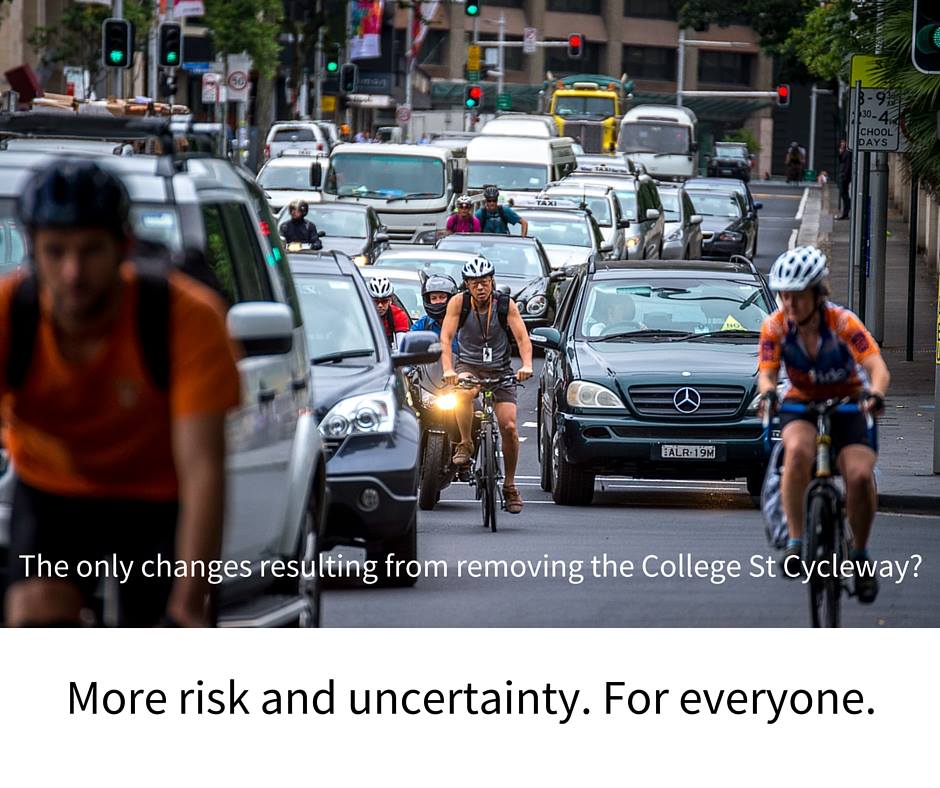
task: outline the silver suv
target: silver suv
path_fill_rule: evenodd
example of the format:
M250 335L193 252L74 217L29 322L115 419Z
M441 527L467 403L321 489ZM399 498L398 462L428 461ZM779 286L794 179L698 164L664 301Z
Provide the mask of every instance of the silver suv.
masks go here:
M281 151L288 149L299 149L321 154L328 155L331 148L330 142L325 132L315 121L292 121L275 123L271 126L266 139L264 152L265 160L269 160L278 156Z

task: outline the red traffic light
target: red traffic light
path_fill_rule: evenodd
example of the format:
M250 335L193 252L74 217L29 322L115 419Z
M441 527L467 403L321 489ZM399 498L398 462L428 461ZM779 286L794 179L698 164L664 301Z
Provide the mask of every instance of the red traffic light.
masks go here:
M465 95L465 107L468 109L476 109L482 106L483 92L482 87L474 84L467 87Z
M778 85L776 89L778 106L788 106L790 99L790 88L788 84L781 84L783 85Z
M583 34L575 33L568 36L567 54L570 59L579 59L583 56L584 39Z
M568 42L570 47L580 47L582 42L581 35L575 34L570 36L569 37Z

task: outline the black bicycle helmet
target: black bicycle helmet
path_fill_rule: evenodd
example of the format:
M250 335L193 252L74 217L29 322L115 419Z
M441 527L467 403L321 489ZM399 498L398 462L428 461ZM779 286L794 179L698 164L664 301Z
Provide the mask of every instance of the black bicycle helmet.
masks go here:
M294 199L289 205L289 211L292 212L295 210L299 210L304 218L307 215L309 210L309 206L307 202L301 199Z
M495 185L488 185L484 187L483 193L484 199L491 200L497 200L499 196L499 188Z
M26 185L18 200L17 211L20 220L31 232L39 228L104 228L122 236L129 235L128 222L129 199L123 183L115 176L91 161L74 161L62 160L35 174Z
M457 293L457 285L452 277L442 274L432 274L425 282L422 288L422 296L426 314L439 322L442 321L447 309L448 303L431 304L429 297L431 293L444 293L448 296L448 300Z

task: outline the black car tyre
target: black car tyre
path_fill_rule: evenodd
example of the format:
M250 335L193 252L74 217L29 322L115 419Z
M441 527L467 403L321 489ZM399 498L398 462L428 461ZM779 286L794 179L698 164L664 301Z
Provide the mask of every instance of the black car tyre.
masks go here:
M559 505L574 506L589 506L593 497L595 476L593 472L584 470L566 460L563 455L559 433L556 433L552 440L552 500Z
M315 628L320 626L322 580L319 576L319 571L309 571L318 564L319 552L319 538L317 524L313 515L308 510L301 539L300 557L302 561L301 566L307 570L311 576L305 578L303 571L298 581L298 591L306 604L299 617L298 625L303 628Z
M540 417L538 432L538 440L540 471L540 486L543 491L548 492L552 492L552 467L550 445L542 427Z
M440 481L441 469L449 465L449 458L445 457L446 445L445 437L442 433L428 432L421 461L421 467L419 481L418 505L421 510L428 511L433 510L440 496Z
M411 577L404 573L390 575L386 574L387 565L386 560L389 555L394 554L396 562L411 562L417 560L417 514L415 510L405 534L395 539L387 540L380 545L379 549L367 551L367 559L377 561L376 572L380 578L379 582L383 587L401 588L413 586L418 578Z

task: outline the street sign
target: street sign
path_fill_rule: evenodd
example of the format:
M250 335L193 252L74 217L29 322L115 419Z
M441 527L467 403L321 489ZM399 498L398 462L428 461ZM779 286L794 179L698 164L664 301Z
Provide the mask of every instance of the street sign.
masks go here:
M201 100L203 104L213 104L218 102L221 85L221 74L213 72L202 73L202 91Z
M468 45L467 56L467 66L469 71L480 71L481 51L481 46L474 44Z
M334 113L336 110L337 101L336 96L325 95L321 97L321 111L325 113Z
M202 61L200 62L188 62L184 63L183 68L190 73L195 74L202 74L210 72L212 68L211 64L207 61Z
M857 99L853 88L851 127L852 131L848 138L853 144L856 137L854 123L860 122L858 129L858 151L874 151L878 152L895 151L899 150L900 136L899 132L900 100L899 94L895 91L873 88L861 88Z
M400 126L408 123L411 118L411 107L408 105L400 105L396 111L396 118L397 122Z
M502 92L497 95L496 104L496 110L512 110L512 97L510 93L506 92Z
M534 54L537 50L537 28L531 27L524 27L523 32L523 52L527 54Z
M229 55L228 60L228 75L225 81L229 101L238 102L247 102L249 98L249 72L251 68L251 58L243 55Z
M472 82L478 82L480 79L480 70L467 70L467 81Z
M874 55L865 55L853 54L851 58L851 71L850 86L854 86L857 82L861 82L863 88L880 88L885 87L884 81L879 75L876 68L880 58Z

